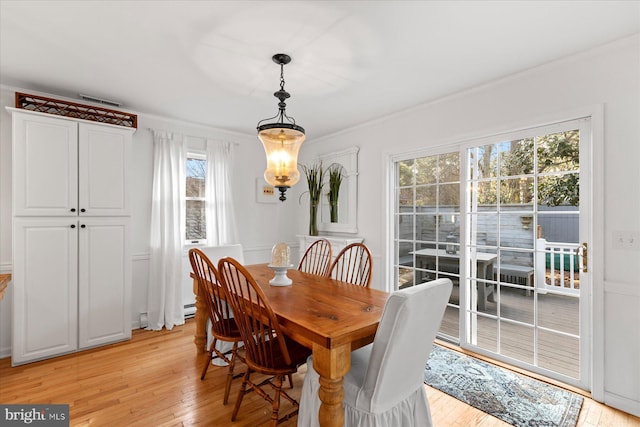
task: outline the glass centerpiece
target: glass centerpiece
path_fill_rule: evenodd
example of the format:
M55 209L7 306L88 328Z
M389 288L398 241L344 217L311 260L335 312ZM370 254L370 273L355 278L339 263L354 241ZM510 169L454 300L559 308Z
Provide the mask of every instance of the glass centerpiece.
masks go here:
M273 246L272 251L272 259L268 267L275 271L275 276L268 282L272 285L277 286L287 286L292 284L292 281L286 275L287 270L293 267L290 261L290 247L285 243L281 242Z

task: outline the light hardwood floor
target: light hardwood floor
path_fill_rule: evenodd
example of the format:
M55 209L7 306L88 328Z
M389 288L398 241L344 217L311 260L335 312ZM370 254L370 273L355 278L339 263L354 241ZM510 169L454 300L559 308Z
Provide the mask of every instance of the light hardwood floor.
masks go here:
M231 424L230 417L241 380L233 381L229 405L222 405L222 389L226 368L211 366L204 381L200 381L200 374L206 355L196 355L193 339L196 323L189 319L186 324L169 331L156 332L135 330L131 341L12 368L8 357L0 360L0 402L5 404L16 403L66 403L70 405L71 426L225 426L252 427L266 424L270 417L270 405L254 393L245 396L237 422ZM435 426L507 426L507 424L430 387L426 387ZM578 426L640 426L640 419L585 398L578 422ZM289 393L299 398L305 367L294 376L294 389ZM293 418L281 425L290 427L296 425L297 419ZM287 402L282 402L281 415L291 408Z

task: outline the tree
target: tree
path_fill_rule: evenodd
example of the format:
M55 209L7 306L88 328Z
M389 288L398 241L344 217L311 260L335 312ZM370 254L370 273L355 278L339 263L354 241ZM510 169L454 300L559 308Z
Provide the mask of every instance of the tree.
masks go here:
M579 130L574 130L539 137L538 146L538 173L558 172L558 174L548 176L540 180L538 188L538 203L550 206L559 206L564 205L579 206Z
M516 203L527 203L533 198L533 180L531 176L534 170L534 147L538 146L536 153L537 158L538 184L537 204L551 206L579 206L579 130L573 130L502 143L495 144L493 148L485 146L479 162L480 176L485 177L494 176L499 160L500 175L503 179L501 187L501 200L507 200ZM495 198L492 194L495 188L480 196L480 203L487 204L495 203ZM497 149L499 156L491 156L492 152Z

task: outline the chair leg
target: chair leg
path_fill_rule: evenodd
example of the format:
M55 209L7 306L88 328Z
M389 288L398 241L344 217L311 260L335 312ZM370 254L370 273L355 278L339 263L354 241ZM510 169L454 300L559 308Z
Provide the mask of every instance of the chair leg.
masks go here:
M293 385L292 374L289 374L288 377L290 389L293 389L294 387Z
M208 353L208 358L205 365L201 375L201 380L204 380L205 377L210 364L211 364L213 357L213 353L217 340L215 337L214 339Z
M270 426L275 427L278 425L278 417L280 402L280 398L283 381L283 377L284 376L280 375L275 376L273 384L275 389L275 393L272 404L272 413Z
M225 388L225 392L223 402L224 406L228 403L228 399L230 391L231 383L233 379L234 375L234 370L236 359L238 343L236 340L233 345L232 350L230 362L229 362L227 378Z
M251 370L247 367L247 370L244 376L244 378L240 389L236 401L232 415L231 420L231 421L235 421L237 415L244 395L246 390L247 385L249 381L250 377Z

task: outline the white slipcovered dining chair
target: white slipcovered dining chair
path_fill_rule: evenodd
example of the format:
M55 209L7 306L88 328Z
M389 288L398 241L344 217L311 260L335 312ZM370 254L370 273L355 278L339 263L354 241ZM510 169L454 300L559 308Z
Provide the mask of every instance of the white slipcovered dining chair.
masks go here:
M228 257L234 258L243 264L244 262L243 248L241 244L231 244L227 245L211 246L198 247L209 259L213 265L217 266L220 259ZM216 349L223 353L229 352L233 346L232 342L217 340L216 343ZM209 320L207 323L207 339L206 348L209 349L214 339L212 334ZM217 358L212 361L212 363L217 366L226 366L227 364L224 360Z
M452 282L448 279L439 279L392 293L386 302L379 327L373 343L351 353L351 369L344 378L345 426L393 427L398 426L431 426L432 422L424 384L424 370L452 288ZM319 377L312 365L312 357L307 360L307 372L304 380L298 417L298 427L319 426L318 413L321 402L318 397Z

